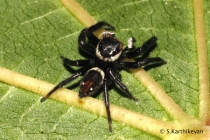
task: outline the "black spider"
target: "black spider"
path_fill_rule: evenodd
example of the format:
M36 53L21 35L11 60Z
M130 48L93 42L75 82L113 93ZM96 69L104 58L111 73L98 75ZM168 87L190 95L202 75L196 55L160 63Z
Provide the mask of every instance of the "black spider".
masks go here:
M119 69L126 68L133 69L152 64L165 64L166 62L159 57L151 58L144 58L143 60L134 62L125 62L121 60L128 58L135 58L146 53L151 51L151 48L155 47L157 39L155 36L151 38L147 41L141 47L134 49L132 44L135 42L134 38L129 38L127 47L123 49L123 44L116 37L115 39L114 33L108 32L107 31L103 32L101 40L94 36L93 32L100 28L104 28L106 30L115 30L115 28L109 24L102 21L88 28L83 29L80 34L78 39L79 47L84 51L96 57L94 59L86 60L78 60L74 61L69 59L62 56L60 57L63 61L64 65L77 66L89 66L93 68L85 71L79 71L74 74L70 77L62 81L49 92L46 96L41 99L41 102L45 101L50 95L58 89L64 86L73 80L83 75L83 77L80 83L79 97L82 98L82 97L91 96L95 95L98 90L103 86L104 93L104 97L110 132L112 131L112 122L109 105L108 88L108 84L113 82L122 89L124 94L132 100L137 101L137 99L131 94L127 88L121 81L120 75L118 71ZM88 40L87 42L86 37Z

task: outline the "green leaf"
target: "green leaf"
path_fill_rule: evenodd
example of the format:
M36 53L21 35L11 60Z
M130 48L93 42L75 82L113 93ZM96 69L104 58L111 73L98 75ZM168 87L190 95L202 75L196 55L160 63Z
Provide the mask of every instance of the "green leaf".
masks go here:
M148 39L154 35L158 37L158 47L149 55L152 57L160 57L167 61L166 65L151 69L146 74L141 70L129 72L128 70L121 70L122 80L126 85L134 96L139 99L138 103L123 97L119 94L119 90L115 88L110 89L109 94L111 103L143 115L142 118L146 117L145 121L140 120L135 124L143 124L138 127L126 122L121 121L120 112L118 117L114 114L117 109L113 105L113 134L108 131L107 119L99 114L95 114L94 111L87 111L85 107L78 107L51 99L46 100L44 103L40 103L41 96L33 92L16 87L2 82L0 84L0 137L4 139L177 139L182 137L182 139L195 137L204 138L210 132L206 130L205 126L209 124L209 109L204 108L209 104L209 98L205 98L201 95L209 96L208 82L202 84L201 74L208 79L208 72L203 74L200 73L202 66L199 61L201 56L198 44L194 14L198 13L192 1L160 1L156 0L146 1L88 1L78 0L78 3L97 21L105 21L116 27L116 35L125 45L129 37L135 37L137 41L135 45L140 46ZM77 39L80 32L89 22L82 21L74 13L69 11L60 1L54 0L21 0L15 0L11 1L3 0L0 3L1 20L0 31L0 66L25 75L44 81L55 84L72 75L63 66L59 55L67 57L74 60L81 59L86 59L78 51ZM206 32L207 46L209 46L209 5L209 1L204 0L204 8ZM184 133L174 134L172 128L176 130L203 130L206 134L190 134ZM68 85L73 88L72 90L78 92L78 85L79 79ZM99 100L103 100L102 94L95 98ZM208 91L203 92L202 87L207 87ZM93 110L96 108L95 101L90 99L94 105ZM133 120L138 115L133 115L130 119ZM72 67L77 71L78 67ZM20 79L24 82L27 79ZM208 118L203 117L204 113Z

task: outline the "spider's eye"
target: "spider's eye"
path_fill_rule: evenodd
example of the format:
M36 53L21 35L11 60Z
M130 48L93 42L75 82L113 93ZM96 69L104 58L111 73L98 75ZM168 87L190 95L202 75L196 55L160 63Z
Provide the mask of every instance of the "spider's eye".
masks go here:
M100 88L103 83L104 76L104 72L100 69L96 67L93 68L87 71L85 75L83 77L80 83L80 87L79 96L81 98L87 96L91 96L97 92Z
M106 61L112 62L116 60L120 55L122 51L123 47L122 48L122 43L120 41L113 37L105 37L101 39L97 47L96 54L97 55L99 59Z

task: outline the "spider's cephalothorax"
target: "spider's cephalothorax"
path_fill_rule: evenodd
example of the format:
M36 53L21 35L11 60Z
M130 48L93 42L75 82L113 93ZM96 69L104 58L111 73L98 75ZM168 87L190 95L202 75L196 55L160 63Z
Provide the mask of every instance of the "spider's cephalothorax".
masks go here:
M137 102L137 100L130 92L127 88L121 81L119 70L125 68L133 69L152 64L157 64L161 65L167 63L159 57L151 58L145 58L140 61L132 62L122 61L127 58L136 58L141 55L143 55L151 51L156 45L157 38L155 36L146 41L142 46L143 47L134 48L133 44L136 40L133 38L128 38L128 46L123 49L123 44L115 37L114 33L109 32L105 31L100 39L94 36L93 32L100 28L104 28L106 30L115 30L115 28L109 24L102 21L88 28L83 29L80 34L78 40L79 47L84 51L90 54L95 57L93 59L85 60L71 60L62 56L60 57L63 61L64 65L86 67L93 67L90 69L85 71L83 70L77 72L68 78L62 81L56 86L45 96L41 100L41 102L45 101L50 95L58 89L64 86L73 80L79 77L79 76L83 76L80 83L79 97L93 96L102 86L104 93L104 98L108 119L109 126L109 130L112 131L112 121L109 106L108 87L108 83L110 84L112 82L120 88L127 97Z
M113 36L113 34L110 35L109 33L104 33L102 37L102 38L97 45L96 50L96 56L100 59L106 62L113 62L118 59L122 52L123 48L123 46L121 42Z

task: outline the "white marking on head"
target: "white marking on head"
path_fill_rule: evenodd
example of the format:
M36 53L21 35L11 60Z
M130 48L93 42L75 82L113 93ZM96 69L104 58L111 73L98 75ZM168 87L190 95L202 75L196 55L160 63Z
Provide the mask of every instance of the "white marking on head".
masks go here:
M96 55L99 59L104 61L107 62L113 62L119 58L121 54L123 49L123 45L119 40L114 37L114 33L108 32L103 32L103 37L99 42L97 45L96 50ZM105 42L104 40L108 41L107 40L107 39L111 41L113 41L114 44L109 44L112 42ZM104 49L100 51L99 47L101 47ZM100 52L103 51L105 52Z
M96 50L96 55L99 59L104 61L107 62L113 62L118 59L122 52L121 50L118 54L117 54L114 56L110 57L106 57L104 58L100 53L99 49L98 48L98 44Z
M115 34L116 33L106 31L105 30L102 34L103 37L109 35L114 36Z

